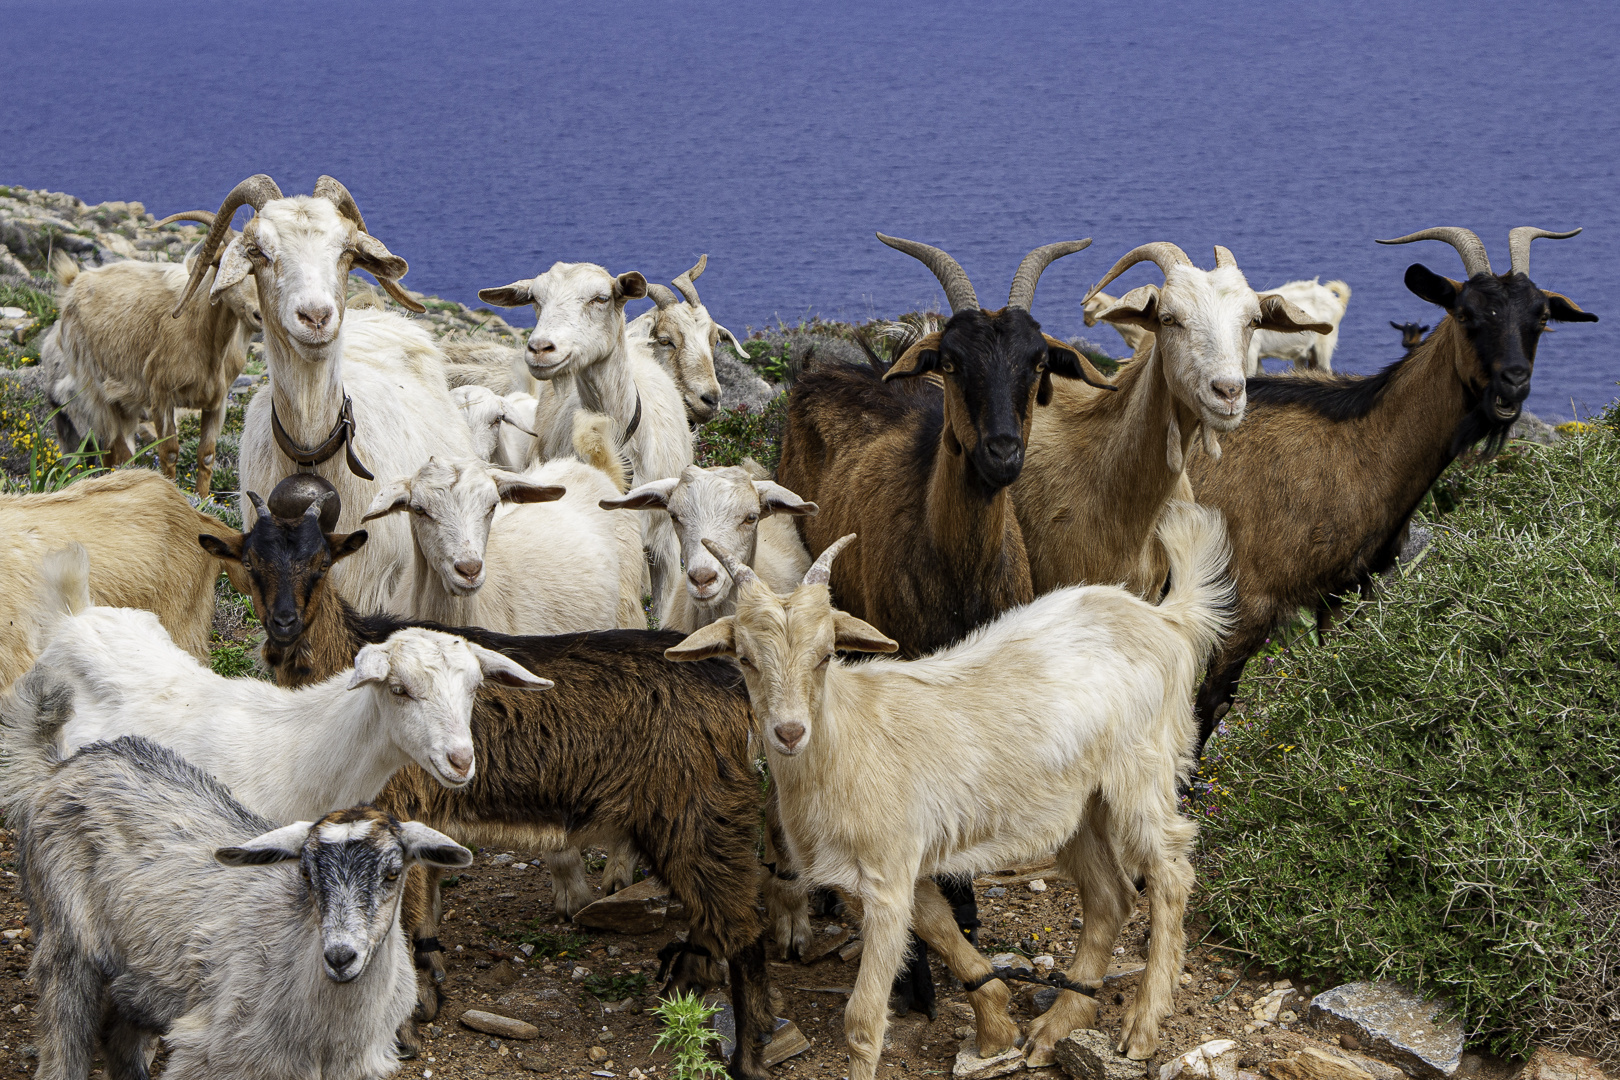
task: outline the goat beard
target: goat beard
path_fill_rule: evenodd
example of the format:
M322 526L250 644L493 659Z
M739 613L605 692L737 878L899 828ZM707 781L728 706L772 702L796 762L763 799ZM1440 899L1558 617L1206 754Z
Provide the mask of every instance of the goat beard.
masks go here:
M1469 448L1482 441L1481 456L1485 459L1493 458L1505 446L1512 427L1522 413L1522 404L1514 410L1512 417L1505 420L1497 416L1491 389L1488 385L1484 390L1477 393L1470 391L1471 406L1458 423L1451 447L1451 455L1454 459Z

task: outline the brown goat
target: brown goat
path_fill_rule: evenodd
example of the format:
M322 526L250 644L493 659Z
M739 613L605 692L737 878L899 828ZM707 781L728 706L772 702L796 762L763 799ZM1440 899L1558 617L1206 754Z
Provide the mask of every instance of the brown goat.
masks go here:
M1389 325L1400 333L1402 338L1401 342L1404 354L1409 357L1422 341L1425 334L1430 330L1429 326L1414 322L1400 323L1390 321Z
M670 986L678 990L701 985L713 967L698 960L705 952L728 960L739 1031L732 1075L764 1080L762 1040L772 1031L762 922L758 915L760 786L748 743L754 720L736 668L720 660L696 665L670 665L662 653L683 639L677 632L609 631L526 638L358 613L323 583L330 565L363 545L365 533L323 534L315 519L278 516L298 508L272 496L272 515L259 517L250 534L203 538L210 548L235 555L248 570L254 602L266 625L265 660L280 685L299 686L349 668L358 650L410 625L453 632L555 677L557 685L546 700L485 685L475 703L472 726L478 775L465 789L446 790L415 767L398 773L375 802L380 810L432 824L469 844L557 850L568 835L604 830L625 838L690 913L692 952L678 956ZM407 889L405 918L417 944L418 964L442 981L445 966L436 939L439 905L436 879ZM421 1019L436 1015L436 992L422 996ZM402 1041L415 1048L415 1032L402 1030Z
M1415 263L1404 276L1410 291L1445 310L1447 316L1410 355L1373 376L1269 377L1249 379L1249 417L1226 438L1220 462L1196 453L1187 466L1197 500L1224 511L1233 546L1239 607L1236 627L1217 651L1197 700L1201 743L1228 708L1247 661L1276 626L1302 607L1314 607L1361 584L1391 566L1410 516L1443 470L1465 449L1484 439L1487 454L1501 447L1528 394L1538 340L1548 321L1597 321L1561 294L1541 290L1527 277L1530 240L1571 236L1522 227L1511 231L1511 270L1493 274L1482 243L1469 230L1441 227L1382 244L1437 238L1457 247L1470 277L1456 282Z

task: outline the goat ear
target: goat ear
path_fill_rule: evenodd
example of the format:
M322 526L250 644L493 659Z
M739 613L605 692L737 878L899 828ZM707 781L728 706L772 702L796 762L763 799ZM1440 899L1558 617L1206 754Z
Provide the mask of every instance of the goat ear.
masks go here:
M680 481L678 477L657 480L643 485L617 497L599 500L599 507L605 510L620 509L667 509L669 499Z
M1047 346L1047 367L1050 374L1082 381L1091 386L1113 390L1118 390L1090 362L1085 356L1072 346L1049 335L1042 334ZM1049 380L1043 379L1041 390L1044 397L1038 400L1040 405L1049 404L1051 394Z
M723 655L735 656L734 630L735 616L726 616L690 634L679 644L665 650L665 658L672 661L695 661Z
M369 683L381 682L387 679L390 668L390 659L386 647L381 645L368 645L361 649L355 658L354 668L346 689L353 690Z
M615 280L613 291L613 297L615 301L622 303L629 300L645 298L647 294L647 283L643 275L638 272L631 271L619 275Z
M406 861L448 868L462 868L471 865L473 858L472 852L449 837L419 822L409 821L400 824L400 837Z
M241 235L233 237L220 256L213 284L210 288L210 303L217 302L222 293L244 280L247 275L252 272L252 266L243 249Z
M1600 318L1595 314L1584 311L1574 301L1559 293L1543 290L1548 299L1551 319L1563 322L1597 322Z
M354 256L353 267L380 279L385 278L396 281L408 272L408 263L402 258L393 254L379 239L367 233L357 232L354 237Z
M524 280L499 287L480 289L478 293L479 298L488 303L503 307L520 307L532 303L532 281Z
M897 643L867 623L844 612L836 609L832 611L835 633L835 648L842 651L892 653L898 650Z
M469 646L477 659L486 680L517 689L540 690L552 688L554 683L531 672L520 664L501 653L470 642Z
M748 355L744 349L742 343L729 329L716 323L715 325L721 338L729 341L734 350L740 358L747 359Z
M1405 273L1404 281L1409 290L1421 298L1449 311L1455 306L1462 283L1435 273L1422 264L1411 264Z
M1334 329L1332 324L1317 321L1279 294L1263 294L1258 297L1262 319L1258 328L1285 333L1307 331L1328 335Z
M410 480L405 479L395 481L384 486L373 499L362 518L362 522L372 520L407 508L411 492Z
M200 534L198 538L199 544L206 552L223 561L240 563L246 538L238 532L226 538L208 534Z
M1156 286L1146 285L1132 290L1121 297L1112 305L1097 314L1097 320L1117 325L1135 325L1151 331L1158 331L1157 307L1160 295Z
M937 368L939 361L939 345L942 335L938 330L924 336L908 348L888 369L883 376L884 381L900 378L922 375Z
M331 555L334 564L359 550L366 542L368 538L368 532L362 529L346 534L330 533L325 536Z
M314 822L302 821L287 825L245 842L238 846L220 848L215 851L215 859L223 865L235 867L271 864L298 859Z
M501 501L515 503L538 503L558 500L566 494L566 488L562 486L537 484L524 479L521 475L506 472L502 470L492 470L491 474Z
M754 486L759 497L761 518L777 514L792 516L813 516L820 511L816 503L803 500L790 490L772 481L754 481Z

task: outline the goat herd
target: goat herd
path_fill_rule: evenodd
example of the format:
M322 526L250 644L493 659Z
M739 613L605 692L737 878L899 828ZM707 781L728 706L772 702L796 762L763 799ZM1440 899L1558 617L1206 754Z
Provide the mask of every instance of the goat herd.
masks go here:
M479 293L488 303L536 311L526 350L436 341L406 316L346 302L350 270L367 271L406 309L405 263L369 232L349 191L330 177L292 198L261 174L239 183L215 213L187 268L129 263L71 273L45 355L69 431L94 431L117 462L143 415L168 434L176 406L204 408L200 492L244 338L262 325L270 382L251 402L241 443L244 534L198 511L160 474L127 469L0 505L38 570L9 586L0 786L34 934L41 1078L80 1080L99 1051L111 1078L143 1077L160 1036L170 1077L383 1077L438 1008L437 878L481 844L544 850L563 916L588 902L580 845L607 846L606 889L628 885L639 862L665 882L691 916L690 939L667 950L673 989L712 984L726 959L738 1029L732 1075L762 1078L770 1017L764 930L789 952L808 942L807 889L832 886L859 908L865 949L845 1018L852 1080L872 1080L883 1044L887 999L916 933L965 985L986 1057L1023 1041L1030 1064L1045 1064L1068 1031L1092 1025L1112 944L1145 881L1152 925L1148 965L1117 1042L1134 1059L1152 1056L1182 962L1194 824L1178 812L1177 786L1231 700L1245 663L1278 622L1304 605L1329 621L1334 601L1392 563L1408 518L1445 465L1473 443L1501 444L1525 397L1546 322L1597 318L1527 277L1531 239L1574 235L1514 228L1508 272L1497 274L1471 231L1437 227L1389 242L1441 239L1462 255L1463 281L1412 265L1405 284L1446 313L1434 331L1376 376L1245 376L1254 335L1336 331L1280 294L1253 292L1227 248L1203 271L1172 243L1147 243L1120 257L1091 293L1145 259L1164 276L1087 312L1140 338L1115 379L1042 330L1029 311L1042 270L1090 241L1046 245L1022 260L1004 307L985 311L962 268L936 247L879 236L935 273L953 310L948 322L863 365L814 365L791 388L779 469L694 467L689 422L715 413L714 346L729 335L698 300L695 266L669 289L581 262ZM1008 978L973 949L972 873L1052 854L1080 889L1085 928L1055 1004L1022 1032L1008 1015ZM215 578L223 569L257 606L271 682L219 677L203 666ZM625 302L650 295L657 307L627 325ZM647 631L643 593L665 631Z

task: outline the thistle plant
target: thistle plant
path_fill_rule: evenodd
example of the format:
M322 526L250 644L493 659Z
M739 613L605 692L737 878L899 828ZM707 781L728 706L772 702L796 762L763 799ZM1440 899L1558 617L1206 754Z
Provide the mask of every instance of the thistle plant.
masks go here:
M720 1041L720 1035L710 1027L710 1020L720 1009L707 1005L695 992L674 994L652 1011L663 1022L664 1027L653 1047L654 1051L667 1048L672 1053L671 1080L708 1080L726 1075L726 1066L710 1055L709 1045Z

